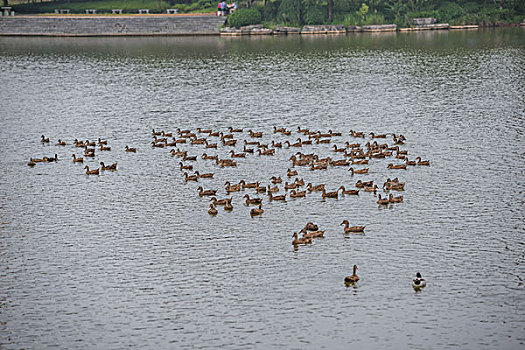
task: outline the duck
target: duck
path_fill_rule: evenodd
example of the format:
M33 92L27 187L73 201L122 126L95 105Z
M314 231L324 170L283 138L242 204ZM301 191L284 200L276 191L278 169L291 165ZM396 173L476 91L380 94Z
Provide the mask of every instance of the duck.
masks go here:
M374 186L366 186L362 189L366 192L373 192L375 194L377 190L378 186L376 185L372 185Z
M346 150L346 148L338 148L337 145L334 144L334 146L333 144L334 152L345 152Z
M324 188L322 190L322 198L338 198L338 190L336 191L330 192L326 192Z
M228 211L232 211L234 208L231 202L231 200L227 202L224 206L224 210Z
M294 182L289 184L287 183L289 182L285 182L284 187L285 190L293 189L297 188L297 183Z
M66 144L66 142L62 141L59 139L58 138L58 143L57 141L56 146L65 146Z
M312 238L310 239L317 238L324 238L324 234L325 232L324 230L320 231L316 230L317 231L312 231L308 232L304 229L303 229L299 232L304 234L303 235L302 238L306 238L307 239Z
M272 156L275 154L275 149L266 149L262 151L260 150L258 150L258 152L259 156L263 155Z
M169 132L161 131L161 136L168 137L172 137L172 132Z
M318 225L311 222L308 222L303 229L305 230L312 231L316 231L320 228L319 227Z
M86 146L92 147L96 146L96 145L95 141L92 141L86 140L84 144Z
M185 181L187 182L189 181L193 181L197 182L198 180L198 176L196 175L188 175L188 173L186 172L182 175L185 177Z
M218 190L203 190L202 186L200 186L196 189L199 191L199 195L200 197L205 196L215 196L217 191Z
M332 161L330 163L331 166L348 166L350 164L347 160L343 159L342 160L338 160Z
M103 140L100 138L98 138L98 144L101 145L107 145L108 143L108 141L107 140Z
M103 170L113 170L111 171L117 170L117 162L114 163L110 165L107 166L103 163L105 162L100 162L101 168Z
M218 160L218 155L208 155L207 153L203 153L202 156L203 159L208 160Z
M295 231L293 235L292 245L297 246L295 245L304 244L311 244L312 242L312 237L308 238L302 237L304 238L298 238L298 235Z
M279 187L277 185L273 187L272 188L269 184L267 187L267 192L270 193L275 193L279 191Z
M197 132L200 133L208 133L208 134L212 133L212 130L211 129L207 129L197 128Z
M251 130L248 131L251 137L256 138L261 138L263 136L263 132L254 132Z
M83 141L80 141L76 139L74 141L75 147L83 148L84 146L84 145Z
M392 169L401 169L406 170L407 166L407 164L399 164L395 165L391 163L389 163L387 167L387 168Z
M405 160L405 164L408 166L416 166L417 164L415 160L414 161L410 161L407 157Z
M90 149L86 147L88 146L86 146L84 154L85 157L95 157L95 149Z
M215 173L206 173L200 174L199 171L195 171L194 174L198 176L200 178L213 178L214 174Z
M181 162L179 162L179 166L181 171L183 170L187 170L192 171L193 169L193 165L185 165Z
M273 195L271 192L269 193L268 194L270 201L277 200L282 201L286 201L286 194L282 195L274 196Z
M159 143L151 142L152 147L157 148L164 148L166 145L163 143Z
M283 128L278 128L275 126L273 126L273 132L276 133L281 133L285 131L286 130L283 126Z
M243 150L243 152L248 153L249 153L253 154L255 150L252 148L247 148L246 145L244 145Z
M374 185L373 182L373 180L365 182L358 180L356 183L355 187L360 188L370 187Z
M161 132L156 132L154 128L152 130L152 135L155 136L160 136L161 134Z
M217 149L218 147L217 143L208 143L207 139L204 144L205 144L206 148L210 148Z
M298 175L298 171L296 170L287 169L287 176L289 177L296 176Z
M292 144L288 141L285 141L285 145L290 148L291 147L302 147L302 142L297 142Z
M177 150L173 149L170 150L170 154L173 156L182 157L186 154L187 154L187 151L182 151L177 148Z
M373 132L368 133L371 135L372 139L377 138L386 138L387 136L387 134L376 134Z
M86 169L86 174L89 175L99 175L99 171L98 167L97 169L90 170L88 165L87 165L83 168Z
M33 160L33 158L30 158L29 162L26 164L30 167L34 167L36 164Z
M361 144L360 143L356 143L350 144L348 141L346 142L345 143L346 148L360 148L361 146Z
M83 163L84 159L82 157L78 158L77 158L75 154L72 154L73 160L73 162L79 163Z
M183 161L195 161L197 160L197 156L192 156L184 155L182 158Z
M243 132L243 129L241 128L233 129L235 128L229 127L229 132L231 133L235 133L233 132L239 133Z
M136 148L132 148L128 147L128 145L125 146L125 151L128 152L136 153Z
M412 283L413 288L417 290L418 289L423 288L426 286L426 282L425 279L423 279L421 274L418 272L417 271L416 276L413 280Z
M257 186L256 188L255 186L255 191L258 193L266 193L267 189L267 187L263 186Z
M295 198L299 198L306 197L306 190L302 191L298 191L298 192L294 190L291 190L290 195L290 197Z
M264 213L264 209L262 209L262 205L260 203L258 207L259 208L253 208L250 210L250 214L252 217L255 216L262 215Z
M223 145L226 146L235 146L237 141L238 140L223 140Z
M233 161L230 159L226 159L222 160L217 160L217 161L221 168L222 167L235 167L237 166L237 162Z
M262 198L250 198L248 194L245 194L244 198L246 198L246 205L249 206L251 204L261 204L262 202Z
M388 205L390 202L388 198L382 198L381 194L379 194L378 197L378 199L376 203L380 205Z
M48 143L50 142L49 138L45 138L45 136L43 135L41 135L41 142L44 143Z
M424 160L424 161L420 158L422 157L417 157L416 160L417 163L416 164L420 166L430 166L430 161L428 160Z
M280 142L276 143L273 139L271 145L274 148L282 148L282 142Z
M358 160L356 161L352 159L352 163L350 164L355 165L365 165L369 164L369 160L368 159Z
M369 170L369 168L360 169L355 171L353 167L350 167L349 171L351 171L352 175L357 174L367 174Z
M341 190L341 194L344 195L359 195L359 190L346 190L344 186L340 186L339 190Z
M319 138L316 139L316 144L327 144L331 143L331 139L322 139L322 140Z
M221 199L219 200L215 197L211 197L210 200L214 205L225 205L227 203L232 201L232 197L228 198Z
M365 137L365 133L363 132L357 132L353 130L350 130L350 134L352 137L359 138L363 138Z
M241 184L231 185L232 184L228 181L226 182L225 183L225 188L226 192L237 192L241 191Z
M235 153L234 150L230 150L231 158L244 158L246 157L246 153L242 152L244 153Z
M106 147L101 144L99 146L99 150L102 151L111 151L111 147Z
M357 265L354 265L353 268L353 273L351 276L347 276L344 278L344 282L346 285L353 284L357 283L360 279L359 276L357 276L356 272L358 268L357 269Z
M275 184L282 183L282 178L280 177L276 177L274 176L269 180L273 183L271 184Z
M325 189L325 184L321 184L313 186L311 183L308 183L307 186L307 190L311 192L314 191L321 191Z
M49 162L56 162L58 161L58 157L56 153L54 156L55 157L43 157L43 160Z
M244 140L244 145L257 145L260 143L257 141L250 141Z
M242 189L249 188L255 188L259 187L259 182L247 183L243 180L240 180L239 184L241 184L242 188Z
M295 181L294 181L298 188L299 187L303 186L305 185L304 180L303 178L299 179L300 178L296 178Z
M404 196L402 196L394 197L393 194L390 194L388 199L390 203L399 203L403 202L403 200Z
M366 227L366 225L364 226L349 226L349 224L348 220L343 220L343 222L339 226L344 225L344 233L364 233L364 231Z

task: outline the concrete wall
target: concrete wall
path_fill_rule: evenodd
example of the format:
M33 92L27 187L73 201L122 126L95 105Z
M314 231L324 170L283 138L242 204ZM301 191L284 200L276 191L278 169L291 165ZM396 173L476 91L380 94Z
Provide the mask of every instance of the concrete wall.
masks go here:
M61 36L108 36L131 35L218 35L220 26L224 23L225 17L208 16L204 15L196 16L174 15L145 15L141 16L26 16L0 17L0 35L14 35Z

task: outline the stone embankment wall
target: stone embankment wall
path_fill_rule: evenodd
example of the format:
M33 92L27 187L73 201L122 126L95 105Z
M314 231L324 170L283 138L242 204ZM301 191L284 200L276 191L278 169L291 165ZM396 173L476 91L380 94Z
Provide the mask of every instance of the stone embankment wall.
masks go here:
M219 35L219 29L224 23L225 17L208 16L204 15L196 16L172 15L145 15L143 16L26 16L0 17L0 35L67 36L104 36L135 35Z

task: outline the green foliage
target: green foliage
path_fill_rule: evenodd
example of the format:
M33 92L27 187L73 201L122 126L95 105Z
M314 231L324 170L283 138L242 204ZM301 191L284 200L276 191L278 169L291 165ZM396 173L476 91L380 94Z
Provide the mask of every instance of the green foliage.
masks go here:
M228 16L228 23L230 26L238 28L242 26L252 25L256 24L260 24L262 20L262 17L260 12L256 7L252 7L248 9L244 8L239 9Z
M325 23L327 18L325 10L319 7L312 7L307 10L305 14L304 19L305 24L312 25L322 24Z
M280 1L273 1L267 0L266 4L265 5L262 9L262 13L263 21L274 21L277 16L278 8L279 10Z
M277 17L277 21L288 24L293 25L298 25L302 24L303 4L301 0L282 0L281 4L278 11Z
M438 19L441 21L446 22L450 22L466 14L464 10L461 6L456 3L452 2L444 2L438 9L438 11L440 15Z
M365 3L363 3L358 11L358 13L361 17L364 22L365 17L368 12L369 8Z
M354 13L356 14L351 14L345 17L343 22L346 26L351 25L355 25L359 26L366 25L380 24L384 24L388 22L382 14L370 14L364 17L363 17L358 13Z

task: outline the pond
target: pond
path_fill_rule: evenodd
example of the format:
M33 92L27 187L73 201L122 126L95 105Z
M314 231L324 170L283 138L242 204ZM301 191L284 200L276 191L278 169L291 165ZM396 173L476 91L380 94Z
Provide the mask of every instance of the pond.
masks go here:
M54 38L0 38L2 97L0 139L0 347L7 349L120 349L125 348L324 349L383 349L522 348L524 343L525 214L524 209L525 161L525 36L522 28L491 30L332 36L250 37ZM297 152L338 159L350 159L332 148L358 142L367 153L366 142L393 145L392 133L405 135L408 159L430 160L430 166L408 166L406 170L387 169L388 163L403 164L394 156L370 159L367 174L351 174L348 166L330 166L324 171L293 165L289 158ZM316 144L277 148L274 156L251 154L237 160L237 167L222 167L201 157L205 153L227 158L244 150L244 140L267 144L310 139L297 128L322 132L342 132L342 136L325 137L331 144ZM305 198L290 198L284 184L297 178L334 192L341 185L353 190L357 181L376 181L378 192L327 198L308 190ZM152 130L171 132L178 139L177 129L189 129L219 148L180 143L176 147L152 148ZM274 201L252 189L226 194L224 183L258 182L267 187L272 176L283 178L277 194L288 194L286 202ZM214 173L214 178L186 182L178 164L183 160L168 153L173 148L187 151L199 159L185 162L201 173ZM96 156L74 164L71 155L83 156L84 150L73 146L73 140L91 140L106 139L112 151L96 151ZM217 190L217 199L231 197L234 211L208 215L210 197L198 195L197 187ZM317 223L325 236L294 248L291 235L309 222ZM229 134L228 127L243 128L234 147L222 145L220 138L197 132L197 127ZM243 195L262 197L264 214L252 218ZM118 163L118 171L101 171L99 176L86 175L84 167L99 168L99 162ZM383 190L385 179L396 177L406 184L403 192ZM366 227L364 235L344 234L343 220ZM403 195L403 203L377 205L378 195ZM360 281L348 287L342 282L355 264ZM411 287L416 271L425 277L428 286L418 291ZM60 160L27 166L29 159L55 156ZM292 131L289 136L273 132L274 126ZM247 130L263 131L262 138L251 138ZM390 134L384 139L372 139L369 132ZM363 131L366 138L351 137L350 130ZM298 170L298 176L287 177L287 168ZM125 152L125 146L138 148L136 153ZM41 143L41 135L51 138L49 143ZM57 147L58 138L68 143Z

